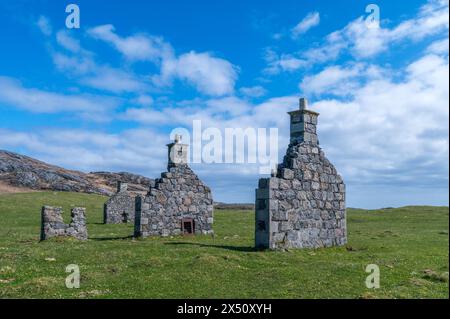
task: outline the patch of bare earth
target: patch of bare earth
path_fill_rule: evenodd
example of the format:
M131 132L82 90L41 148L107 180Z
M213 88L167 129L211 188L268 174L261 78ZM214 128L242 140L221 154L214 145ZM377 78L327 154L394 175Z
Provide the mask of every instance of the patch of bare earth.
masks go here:
M0 194L5 193L20 193L33 192L37 192L37 190L34 190L27 188L18 187L12 186L0 181Z

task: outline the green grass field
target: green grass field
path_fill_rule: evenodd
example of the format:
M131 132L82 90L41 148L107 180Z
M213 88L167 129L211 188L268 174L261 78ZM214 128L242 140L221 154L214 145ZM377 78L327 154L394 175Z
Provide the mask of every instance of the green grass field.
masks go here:
M254 214L250 211L215 211L215 239L209 236L136 239L131 238L133 225L102 225L102 207L105 197L84 194L45 192L42 193L10 194L0 195L0 298L448 298L448 265L449 250L448 233L449 207L410 207L369 211L354 209L348 209L348 245L344 247L309 250L274 251L254 251L252 247L254 234ZM70 206L82 206L87 207L89 240L84 243L69 239L54 239L39 243L40 221L40 207L45 204L64 207L66 223L69 219ZM78 264L81 270L81 286L78 290L65 288L65 267L69 264ZM377 264L381 269L380 289L367 289L365 285L367 264Z

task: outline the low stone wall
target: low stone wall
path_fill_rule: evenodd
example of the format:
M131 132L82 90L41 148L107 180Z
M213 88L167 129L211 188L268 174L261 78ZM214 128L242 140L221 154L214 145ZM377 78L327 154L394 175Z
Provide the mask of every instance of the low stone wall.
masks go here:
M60 207L43 206L41 213L41 240L45 240L54 237L62 236L61 237L67 236L76 238L82 240L88 240L88 234L86 224L86 209L81 207L76 207L71 210L71 220L70 224L65 224L62 215L62 208Z
M155 186L150 188L149 193L145 196L140 196L136 197L135 237L180 235L184 233L199 234L212 234L213 216L213 201L210 189L209 189L186 164L173 165L173 164L169 166L169 172L161 173L161 178L156 180Z

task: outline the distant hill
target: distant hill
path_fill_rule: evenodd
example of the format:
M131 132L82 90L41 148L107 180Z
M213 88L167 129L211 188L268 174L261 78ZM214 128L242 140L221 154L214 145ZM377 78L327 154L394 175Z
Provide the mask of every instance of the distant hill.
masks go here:
M27 190L47 190L90 193L105 195L110 195L115 192L117 181L120 181L128 183L130 191L136 193L145 193L153 182L153 180L143 176L124 172L113 173L111 172L98 172L84 173L79 171L69 170L40 161L30 157L7 151L0 150L0 192L17 192Z

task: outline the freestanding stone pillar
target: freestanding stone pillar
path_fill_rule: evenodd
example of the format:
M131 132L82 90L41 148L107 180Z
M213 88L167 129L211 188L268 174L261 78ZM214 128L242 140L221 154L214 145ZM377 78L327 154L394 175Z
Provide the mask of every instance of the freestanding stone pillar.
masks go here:
M255 214L255 247L260 248L280 249L287 248L314 248L341 245L347 243L346 224L345 187L343 180L334 167L328 160L319 145L316 128L319 114L307 109L307 99L301 98L299 109L288 113L290 117L290 143L283 160L272 177L260 179L256 191Z

